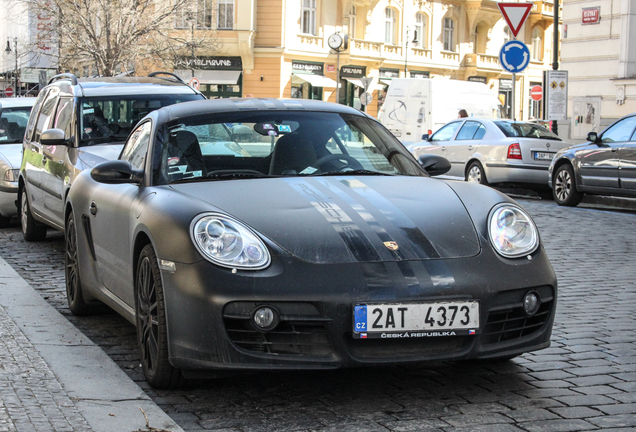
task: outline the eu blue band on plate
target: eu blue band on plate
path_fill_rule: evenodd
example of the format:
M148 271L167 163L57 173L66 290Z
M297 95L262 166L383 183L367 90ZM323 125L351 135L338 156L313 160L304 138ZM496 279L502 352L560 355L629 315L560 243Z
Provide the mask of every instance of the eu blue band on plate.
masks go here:
M367 332L367 305L362 305L360 306L355 306L354 311L354 320L355 332Z

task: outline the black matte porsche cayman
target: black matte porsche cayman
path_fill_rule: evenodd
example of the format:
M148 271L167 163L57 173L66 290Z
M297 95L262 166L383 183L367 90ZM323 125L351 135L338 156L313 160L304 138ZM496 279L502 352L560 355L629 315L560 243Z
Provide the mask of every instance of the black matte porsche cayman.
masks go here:
M66 207L66 278L69 307L75 315L91 313L97 303L105 303L136 325L144 373L150 385L161 388L178 385L184 378L208 376L227 369L317 369L439 360L502 359L549 346L556 306L557 282L532 219L516 202L486 186L430 178L449 169L448 161L438 156L415 158L375 119L350 107L314 101L253 99L225 99L178 104L154 111L141 121L128 139L119 160L106 162L80 175L71 188Z

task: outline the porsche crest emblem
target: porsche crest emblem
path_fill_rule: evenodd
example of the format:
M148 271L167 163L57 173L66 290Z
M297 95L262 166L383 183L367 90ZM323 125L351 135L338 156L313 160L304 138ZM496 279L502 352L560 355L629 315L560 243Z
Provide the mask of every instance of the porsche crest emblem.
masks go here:
M383 242L383 243L388 250L394 251L399 249L397 242L393 241L385 241L387 242Z

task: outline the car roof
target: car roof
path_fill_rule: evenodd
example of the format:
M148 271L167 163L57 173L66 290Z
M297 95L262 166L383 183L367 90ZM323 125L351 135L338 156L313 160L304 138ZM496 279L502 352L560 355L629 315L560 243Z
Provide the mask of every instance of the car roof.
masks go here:
M24 107L31 107L34 105L36 98L34 97L14 97L10 98L0 98L0 108Z
M92 77L88 78L77 78L75 85L70 78L59 79L46 86L59 86L60 90L73 96L88 97L139 95L174 94L201 94L188 85L173 78L159 77Z
M365 113L351 107L334 103L314 100L302 99L251 98L225 98L223 99L217 99L187 102L171 105L157 110L157 115L162 116L166 116L165 120L168 121L194 115L202 115L226 112L233 112L256 111L261 112L284 111L297 111L328 112L342 114L346 114L361 115L373 119Z

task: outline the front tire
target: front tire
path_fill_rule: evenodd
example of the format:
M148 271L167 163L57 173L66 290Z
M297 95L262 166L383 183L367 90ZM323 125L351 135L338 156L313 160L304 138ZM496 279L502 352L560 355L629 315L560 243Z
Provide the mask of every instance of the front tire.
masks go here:
M466 171L465 180L468 182L478 183L484 185L488 185L488 183L483 167L480 162L476 161L471 162L471 163Z
M554 175L553 182L553 195L557 205L575 207L580 203L583 197L583 194L577 191L574 173L572 166L568 164L565 164L558 167Z
M147 381L153 388L173 388L184 384L185 380L182 375L180 370L171 365L168 358L168 346L164 296L159 266L153 247L149 244L145 246L141 252L137 265L137 271L135 279L136 301L136 320L138 344L140 351L142 368Z
M79 266L79 259L77 245L77 233L73 213L68 215L65 231L65 276L67 299L69 308L74 315L80 316L92 314L96 312L96 305L91 305L85 302L83 295L81 284Z
M21 193L20 208L20 217L22 233L25 240L31 242L43 241L46 237L47 227L44 225L38 223L33 217L31 213L26 190L24 186Z

